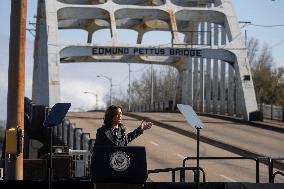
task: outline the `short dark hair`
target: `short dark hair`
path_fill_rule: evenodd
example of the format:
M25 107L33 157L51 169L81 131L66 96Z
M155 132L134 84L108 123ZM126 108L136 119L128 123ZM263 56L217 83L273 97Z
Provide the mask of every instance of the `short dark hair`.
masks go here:
M111 128L114 116L116 115L118 109L121 109L122 112L122 107L120 106L114 105L110 105L112 106L109 106L105 112L104 119L104 126L107 127Z

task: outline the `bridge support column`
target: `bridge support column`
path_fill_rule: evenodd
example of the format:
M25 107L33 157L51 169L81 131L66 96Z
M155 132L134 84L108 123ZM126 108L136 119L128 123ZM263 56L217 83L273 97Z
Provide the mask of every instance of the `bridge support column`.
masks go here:
M217 114L219 110L218 109L218 104L219 106L218 99L218 94L219 76L218 72L219 70L219 61L218 59L214 59L213 62L213 76L212 80L213 84L212 88L213 102L213 114ZM214 24L213 34L214 36L214 46L217 46L219 43L219 29L217 24Z
M241 106L237 111L237 115L240 111L244 119L249 120L250 118L250 114L258 110L255 93L251 74L250 65L248 61L246 48L243 39L239 36L240 30L237 17L234 14L233 8L231 2L227 1L222 4L223 7L226 12L226 16L227 20L225 21L224 26L225 30L228 35L228 39L231 43L227 45L235 55L236 61L235 59L234 64L235 74L237 78L237 84L240 90L237 91L237 96L241 98L236 103Z
M199 105L198 111L200 112L204 112L204 60L206 59L202 58L200 60L200 69L199 73L200 77L200 87L199 96L199 100L198 107ZM205 42L206 37L206 33L204 32L202 33L200 33L200 38L201 44L210 44ZM201 22L200 26L200 30L203 31L205 31L206 23L207 22ZM208 38L207 40L209 40Z
M227 109L228 113L228 114L232 116L235 112L235 99L234 101L235 93L235 82L234 80L235 74L233 66L229 65L228 70L228 98L227 102L228 110Z
M191 106L193 105L193 83L192 78L193 80L192 73L193 73L192 66L192 58L189 58L187 61L187 94L188 98L187 101L188 99L187 103Z
M226 65L230 66L228 65L230 64L225 64L227 63L223 61L222 60L220 65L221 67L220 90L220 114L223 115L227 112L226 109L226 90L227 86L226 81ZM226 43L226 34L224 28L225 27L221 27L221 45L227 44Z
M205 62L205 73L204 77L205 81L204 80L204 85L205 91L204 89L205 103L205 110L203 110L207 113L210 113L212 111L211 106L211 73L211 59L209 59L207 58ZM208 32L207 33L207 44L210 44L211 42L211 34ZM206 30L209 31L211 31L211 23L207 22L207 25Z
M193 108L194 110L198 110L198 101L199 85L199 81L200 83L198 75L199 70L198 66L199 68L199 60L197 58L193 58L194 71L193 76Z
M181 76L181 95L182 93L181 98L181 103L184 104L188 104L188 72L187 70L183 70L180 72Z
M55 6L55 1L39 1L38 6L37 16L36 37L34 57L33 83L32 95L32 99L35 104L40 105L53 106L55 103L60 102L59 69L60 60L59 53L59 48L57 44L58 37L57 34L58 29L57 12L54 8Z
M239 78L237 80L239 88L238 93L242 95L238 98L240 98L237 102L240 106L237 111L237 114L242 114L247 121L250 117L250 113L255 111L258 109L256 101L256 97L253 84L249 67L250 66L247 61L247 59L245 55L245 51L241 51L243 52L234 52L239 55L237 57L236 55L236 60L234 65L237 77ZM242 64L239 63L242 62Z

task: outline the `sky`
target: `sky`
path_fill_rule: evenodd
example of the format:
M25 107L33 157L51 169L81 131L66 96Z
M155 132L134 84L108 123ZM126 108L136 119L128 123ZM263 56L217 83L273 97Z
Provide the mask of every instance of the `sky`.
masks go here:
M99 63L95 64L90 63L84 64L79 64L73 63L71 64L60 64L61 102L72 102L71 111L90 110L95 106L96 100L95 95L91 94L86 94L83 92L89 92L98 94L98 106L102 108L106 106L106 101L109 97L109 81L104 78L98 78L97 75L102 75L113 78L113 96L127 96L129 66L126 64ZM239 21L247 21L253 24L242 28L242 33L246 30L248 38L253 37L260 40L262 44L267 43L270 48L275 60L275 67L284 66L284 55L283 51L284 47L284 0L231 0L234 6L234 9ZM7 93L9 54L9 50L10 4L11 0L0 0L0 25L1 23L0 35L0 120L6 120L7 98ZM27 31L26 75L25 88L25 96L31 97L33 53L33 44L34 36ZM27 28L33 28L33 25L28 23L35 23L37 0L27 0L28 4L27 21ZM76 42L82 42L86 40L86 33L82 32L76 35L64 31L58 34L62 41L70 41L70 36L72 36L72 40ZM140 78L142 71L151 67L149 65L137 64L131 64L131 80ZM135 35L121 32L118 37L122 41L126 40L131 43L135 41ZM158 41L155 39L155 44L159 43L163 44L171 40L163 33L164 39ZM158 38L155 36L145 36L144 43L153 43L153 38ZM110 37L99 32L97 38L103 39ZM159 66L155 66L154 69L159 69ZM283 25L278 27L274 25Z

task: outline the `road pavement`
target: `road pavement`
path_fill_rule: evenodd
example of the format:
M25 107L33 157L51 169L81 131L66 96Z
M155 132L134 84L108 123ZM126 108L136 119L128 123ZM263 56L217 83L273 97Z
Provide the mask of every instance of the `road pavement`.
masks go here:
M127 127L128 132L133 130L140 124L142 119L154 121L155 123L151 130L147 130L144 134L132 142L130 145L146 146L148 170L165 168L182 167L182 160L186 157L196 157L196 150L195 129L188 126L181 114L177 113L131 113L131 116L123 116L123 122ZM200 144L200 156L205 157L215 157L219 156L226 157L240 157L243 152L249 152L263 156L278 157L284 157L284 149L282 145L283 141L283 133L250 126L240 123L210 117L200 116L205 126L201 131L202 140ZM229 182L255 182L255 163L250 160L200 160L200 166L206 171L206 181ZM68 118L85 132L89 132L92 138L95 138L96 129L102 125L104 112L85 112L83 113L68 113ZM153 181L171 181L171 174L164 173L158 174L150 174L149 179ZM268 182L268 169L266 165L261 164L260 169L260 182ZM190 171L186 176L186 181L192 181L193 177ZM191 160L187 162L187 166L195 166L197 161ZM276 177L276 182L284 182L284 179L280 177ZM235 147L237 151L226 149ZM218 145L219 143L224 145ZM180 178L177 176L177 180Z

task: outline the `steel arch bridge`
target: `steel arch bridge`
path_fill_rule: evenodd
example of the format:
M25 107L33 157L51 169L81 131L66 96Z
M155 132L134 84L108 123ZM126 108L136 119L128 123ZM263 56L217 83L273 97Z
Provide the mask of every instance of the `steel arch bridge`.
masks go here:
M238 20L235 14L230 0L47 0L49 1L39 0L38 5L36 35L34 57L34 66L32 100L35 104L51 106L60 101L60 85L59 68L61 63L82 62L112 62L158 64L174 66L179 71L179 86L176 91L182 97L173 101L192 105L196 111L210 113L243 117L245 120L250 120L258 110L246 48L242 38ZM60 44L58 32L66 29L84 29L88 34L85 44ZM152 31L166 31L171 33L171 43L165 46L158 46L154 47L141 44L144 34ZM117 34L120 29L126 29L138 32L136 44L132 45L118 41ZM110 31L111 42L103 44L98 44L92 35L102 29Z

